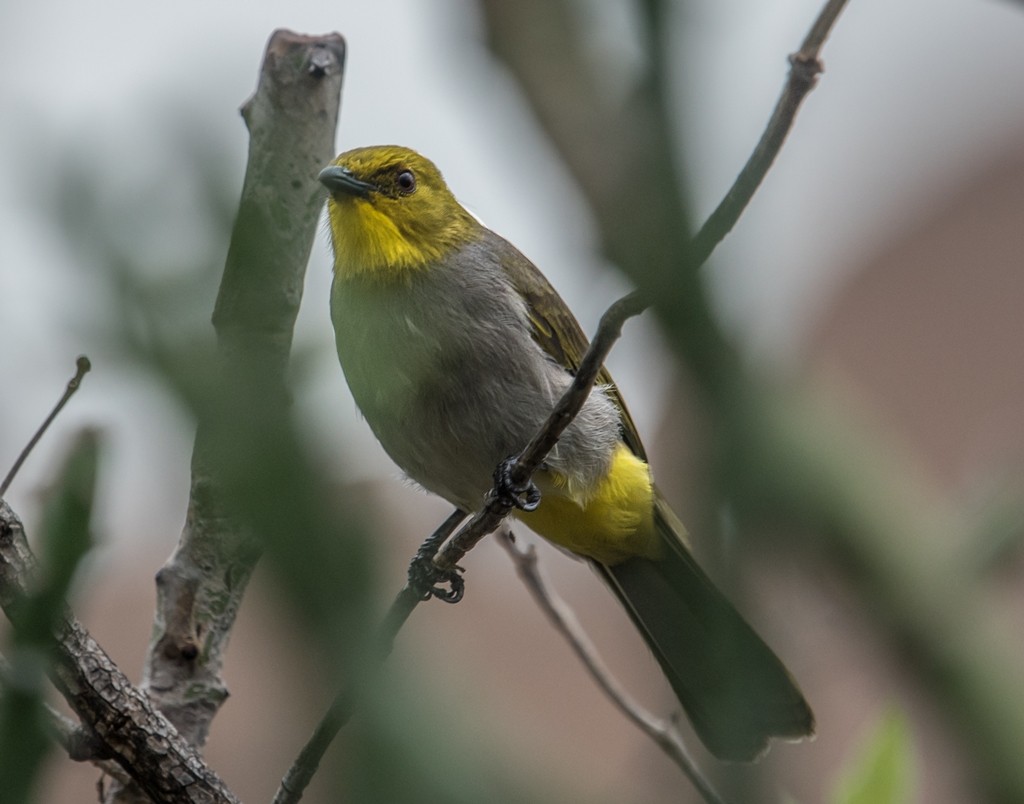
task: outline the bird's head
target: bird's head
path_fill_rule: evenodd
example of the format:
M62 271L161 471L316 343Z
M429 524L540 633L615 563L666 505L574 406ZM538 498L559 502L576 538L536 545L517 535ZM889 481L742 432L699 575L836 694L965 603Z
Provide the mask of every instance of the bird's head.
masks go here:
M401 277L409 272L429 268L451 250L472 240L480 226L453 196L436 165L411 149L398 146L373 146L354 149L341 154L319 174L319 180L329 191L328 216L335 253L335 272L342 276L365 274L382 280Z

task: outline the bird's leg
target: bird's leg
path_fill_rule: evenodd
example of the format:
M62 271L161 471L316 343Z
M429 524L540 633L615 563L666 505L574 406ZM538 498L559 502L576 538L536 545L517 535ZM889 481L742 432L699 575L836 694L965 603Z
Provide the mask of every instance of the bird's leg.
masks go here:
M494 493L500 501L509 506L527 512L533 511L539 506L541 499L541 493L532 480L528 480L524 483L514 479L513 475L517 460L517 456L512 456L501 462L495 470L493 477L494 481Z
M457 566L450 569L441 569L433 561L443 544L467 514L460 509L456 509L420 546L410 564L408 572L408 583L422 601L435 597L447 603L458 603L463 597L465 584L461 574L463 570Z

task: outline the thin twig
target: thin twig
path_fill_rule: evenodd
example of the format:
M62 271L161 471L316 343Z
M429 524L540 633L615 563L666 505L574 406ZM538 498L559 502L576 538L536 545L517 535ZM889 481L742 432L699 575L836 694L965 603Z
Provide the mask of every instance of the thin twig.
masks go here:
M548 586L541 575L535 547L530 545L521 548L516 544L510 529L504 528L498 532L499 542L513 560L517 573L537 603L557 630L562 634L594 680L619 710L662 749L690 780L707 804L724 804L724 800L716 792L692 759L674 723L656 717L638 704L612 674L599 655L596 648L569 605Z
M350 718L353 710L352 690L345 689L336 697L327 711L318 724L314 732L284 776L271 804L294 804L300 800L306 788L318 769L321 759L336 735Z
M819 14L798 51L789 56L790 68L789 78L761 137L744 167L725 196L694 238L692 257L696 265L703 264L723 238L731 231L774 162L794 122L797 111L804 98L815 86L818 75L824 71L819 57L821 49L839 14L848 0L829 0Z
M283 777L271 804L294 804L300 800L306 788L318 769L323 756L336 735L351 717L354 707L354 690L346 687L333 701L317 725L313 733ZM380 625L378 645L378 660L383 662L391 652L395 637L421 599L419 592L411 582L406 584L396 597ZM424 542L417 555L433 556L439 547L452 533L465 518L467 514L457 508Z
M76 370L74 375L69 381L60 399L23 449L15 462L0 485L0 499L4 496L22 465L43 435L66 404L78 389L85 375L91 368L91 363L85 355L81 355L76 360Z
M510 474L513 483L526 484L557 442L561 434L577 415L586 401L604 362L621 333L624 322L644 311L649 304L639 291L635 291L614 302L603 315L596 334L582 360L572 383L531 441L513 463ZM440 570L451 570L482 538L496 529L512 509L511 503L493 492L488 497L487 504L442 550L434 561Z

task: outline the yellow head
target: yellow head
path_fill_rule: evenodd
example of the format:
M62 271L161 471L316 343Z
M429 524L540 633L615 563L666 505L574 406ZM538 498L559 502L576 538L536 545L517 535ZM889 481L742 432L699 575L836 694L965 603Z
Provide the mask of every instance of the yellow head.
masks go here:
M400 278L410 272L428 267L444 257L449 251L473 239L481 226L456 200L433 163L411 149L398 146L374 146L354 149L341 154L318 177L329 191L328 215L335 255L335 273L341 276L367 275L383 280Z

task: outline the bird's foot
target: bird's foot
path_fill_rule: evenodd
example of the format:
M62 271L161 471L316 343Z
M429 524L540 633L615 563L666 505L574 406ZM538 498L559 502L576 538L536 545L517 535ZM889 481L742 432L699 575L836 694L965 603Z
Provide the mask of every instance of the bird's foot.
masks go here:
M410 564L408 572L408 583L422 601L430 600L431 596L450 604L458 603L464 596L465 582L462 576L463 568L456 566L450 569L442 569L436 566L433 561L434 556L420 550Z
M541 500L541 493L531 479L524 484L513 480L512 471L517 459L513 456L506 459L499 464L494 473L494 493L500 501L509 506L527 512L535 511Z

